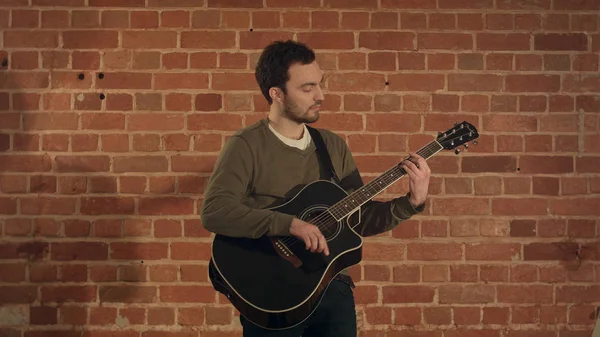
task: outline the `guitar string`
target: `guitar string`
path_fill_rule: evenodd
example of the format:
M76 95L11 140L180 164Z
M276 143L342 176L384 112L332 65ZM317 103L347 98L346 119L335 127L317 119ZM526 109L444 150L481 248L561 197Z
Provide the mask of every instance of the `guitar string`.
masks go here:
M376 182L388 184L403 177L407 173L402 168L398 168L398 166L394 166L386 171L386 172L372 182ZM313 224L317 226L320 229L332 225L331 219L329 216L330 212L324 212L312 220ZM368 186L373 184L368 184L361 187L363 191L371 192L376 195L377 189L373 186ZM288 237L280 240L283 243L292 244L299 240L295 237ZM431 151L436 147L435 143L431 143L417 152L422 152ZM402 175L390 179L393 175L392 171L399 170ZM332 215L334 216L338 215L339 211L338 213L335 209ZM328 209L331 210L334 208L333 206ZM322 222L323 220L327 220L327 222Z
M337 223L334 218L332 219L330 215L330 212L324 211L316 217L311 221L312 224L317 226L320 230L330 226ZM405 169L399 168L401 175L398 177L391 178L388 174L390 171L397 170L400 166L394 166L386 171L384 174L372 181L375 182L380 180L384 180L382 182L386 184L390 183L403 177L406 173ZM300 241L299 239L293 236L290 236L283 239L278 240L283 244L290 245L294 244ZM426 146L421 149L417 151L417 153L421 152L432 151L438 146L433 142ZM367 184L360 188L364 190L374 187ZM331 210L335 207L333 206L327 209ZM376 188L375 190L371 192L377 192ZM347 198L346 196L342 201Z
M311 221L320 229L324 228L336 223L335 219L331 219L329 216L330 212L323 212ZM300 241L298 238L291 236L278 240L283 243L290 245ZM436 143L441 146L440 142L435 141L425 146L416 152L424 152L427 150L432 151L431 147L435 148ZM386 171L384 174L374 180L375 181L380 180L384 177L388 175L389 172L398 169L398 166L394 166ZM383 180L386 184L399 179L403 177L407 172L400 168L401 176L398 178L394 178L390 180L384 179ZM361 187L364 190L374 187L368 184ZM442 149L443 147L435 151L433 149L432 155ZM447 134L441 138L445 138L452 134ZM335 206L331 206L328 210L331 210ZM374 192L377 192L376 188ZM332 223L331 220L335 220Z

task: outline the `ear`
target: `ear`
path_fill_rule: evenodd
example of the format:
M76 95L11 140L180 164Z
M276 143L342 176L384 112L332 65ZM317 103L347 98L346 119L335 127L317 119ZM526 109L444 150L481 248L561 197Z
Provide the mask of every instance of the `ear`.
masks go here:
M280 88L276 87L271 87L269 90L269 94L272 100L277 102L282 103L283 101L284 96L282 91Z

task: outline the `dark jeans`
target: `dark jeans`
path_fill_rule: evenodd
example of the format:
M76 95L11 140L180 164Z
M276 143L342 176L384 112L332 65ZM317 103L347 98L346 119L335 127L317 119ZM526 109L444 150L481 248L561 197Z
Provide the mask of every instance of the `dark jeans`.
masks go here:
M266 330L253 324L242 316L239 317L243 327L243 337L250 337L357 337L356 315L353 291L354 284L334 279L328 287L322 300L316 310L302 323L294 327L283 330Z

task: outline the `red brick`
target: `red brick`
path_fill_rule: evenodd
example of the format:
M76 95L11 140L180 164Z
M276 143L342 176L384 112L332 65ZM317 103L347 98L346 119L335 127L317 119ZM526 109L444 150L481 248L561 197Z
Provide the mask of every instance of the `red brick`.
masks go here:
M391 278L391 272L389 266L377 265L364 265L364 280L371 281L389 281Z
M600 210L597 206L598 198L569 198L571 199L562 200L561 199L562 203L558 203L553 200L550 204L550 211L552 214L569 215L587 215L591 216L600 214Z
M409 244L407 252L407 260L433 261L434 260L462 260L462 247L458 244Z
M114 324L116 320L117 314L117 309L113 307L94 307L90 309L90 324L95 325L107 325Z
M402 119L398 119L394 114L370 114L366 116L366 130L371 131L375 130L381 132L387 131L404 132L415 132L419 130L421 125L421 121L420 116L413 114L405 114Z
M468 53L458 54L458 68L464 70L484 70L484 61L483 54Z
M163 197L161 198L147 198L140 201L139 210L140 214L149 215L165 215L170 214L174 215L185 214L193 214L193 208L194 202L192 199L183 197Z
M560 75L510 75L506 77L506 90L510 92L556 92L560 90Z
M536 117L529 116L509 115L497 115L493 116L483 116L483 129L489 131L503 131L516 132L537 131L537 126L538 122Z
M439 302L442 304L454 304L461 303L459 304L476 303L485 303L494 302L495 298L495 287L490 285L443 285L439 287Z
M194 243L178 242L180 243L173 242L171 245L171 258L174 260L209 260L211 256L211 245L204 243Z
M417 45L419 49L430 49L453 50L468 50L473 48L473 38L471 34L445 33L419 33L417 36Z
M497 243L493 244L485 243L475 243L465 245L465 256L466 260L496 261L511 261L520 257L521 246L519 244L503 243Z
M129 116L128 123L128 130L137 131L145 130L143 131L172 130L181 130L184 126L184 116L181 114L171 114L163 113L159 114L153 113L141 113L139 114Z
M168 246L163 243L144 243L122 242L111 243L111 259L143 260L154 260L167 258L168 254Z
M435 325L450 324L451 322L451 317L452 313L450 307L425 307L423 313L424 320L426 324L437 324Z
M459 107L459 96L455 95L433 94L432 97L432 110L437 111L449 112L458 111Z
M568 173L573 172L574 168L573 162L573 158L566 156L524 156L519 159L520 171L523 173Z
M458 211L462 214L481 215L490 214L489 200L481 198L441 198L433 200L433 212L437 215L445 215L452 214Z
M508 33L481 33L476 35L477 48L480 50L493 51L513 51L530 50L530 38L528 34Z
M389 76L389 89L392 91L434 91L443 89L445 80L443 75L435 74L418 74L398 74ZM353 90L349 88L344 88L347 90Z
M367 261L392 261L403 257L404 255L405 247L401 245L374 245L365 243L363 246L363 259Z
M33 286L0 286L0 301L5 304L10 303L17 303L19 304L32 303L36 300L37 296L37 287Z
M179 268L173 265L152 265L149 272L150 274L150 280L154 282L172 282L177 280ZM182 277L182 281L186 281L183 279Z
M434 296L435 292L434 288L426 286L382 286L383 303L432 303Z
M236 36L235 32L224 31L220 32L205 31L199 32L182 32L181 37L181 48L191 48L198 49L196 48L209 49L227 49L234 48L236 44Z
M544 215L548 214L547 209L548 207L547 200L538 198L522 199L508 198L498 199L492 199L492 214L499 215Z
M8 48L54 48L58 47L59 35L57 32L32 31L10 30L5 32L4 37L4 46ZM67 48L66 43L64 48ZM117 35L115 31L115 38ZM63 36L64 39L67 36Z
M552 303L553 299L553 286L549 285L529 285L525 286L499 285L497 290L498 292L498 303L534 303L538 304L543 303Z
M38 197L36 198L21 198L21 213L26 214L37 215L44 214L67 215L75 213L76 205L75 199L64 197Z
M328 89L335 91L381 91L385 86L385 77L381 74L359 73L345 73L332 75L329 80Z
M102 80L97 82L97 87L100 89L150 89L152 80L152 74L148 73L137 73L115 72L105 72Z
M98 293L99 302L114 303L152 303L157 301L157 291L156 287L150 286L133 286L122 285L118 286L101 286Z
M189 115L187 124L188 130L211 130L234 131L240 129L242 126L242 116L238 114L227 114L223 113L209 114L204 113L198 114Z
M181 281L188 281L203 282L208 281L208 267L204 265L191 265L187 264L185 265L181 265L180 274L181 272Z
M102 130L123 130L125 126L125 120L126 116L122 114L114 113L97 113L93 114L84 114L82 117L82 125L83 129Z
M133 214L134 210L134 202L133 198L127 197L86 197L81 200L81 213L89 215L116 214Z
M481 311L479 307L452 307L453 312L454 322L458 325L472 325L480 323L480 311Z
M162 302L191 303L213 303L215 300L215 292L213 288L209 286L160 286L160 298Z
M39 89L48 88L49 82L49 74L42 72L2 72L0 75L0 89Z
M69 49L86 49L109 48L114 48L118 47L118 31L107 31L97 30L95 31L66 31L62 33L64 48Z
M503 86L503 78L498 75L486 75L464 74L450 74L448 77L448 89L451 91L500 91Z
M14 259L27 258L34 261L46 258L49 251L49 247L48 243L38 242L22 242L20 243L5 243L0 246L0 258L7 259Z
M233 313L232 308L228 307L206 307L205 310L206 320L206 324L217 325L227 325L231 324L233 317Z
M358 47L374 50L414 50L415 33L399 32L362 32L359 34Z
M467 157L463 158L462 163L462 172L515 172L517 163L515 157L509 156L487 156L483 157Z
M175 308L150 308L148 311L148 325L173 325L175 322Z
M51 243L51 259L54 260L66 261L75 260L106 260L108 257L108 245L100 242L66 242L62 243Z
M14 283L21 282L26 280L26 265L22 264L10 263L0 263L0 282L7 283ZM30 273L31 275L31 268Z
M585 74L583 75L566 75L563 81L563 90L570 92L582 92L586 91L597 92L600 88L600 76L593 74ZM583 96L583 102L587 104L595 104L594 101L596 99L588 96Z
M184 74L156 74L154 81L154 88L159 90L176 89L208 89L208 74L196 74L186 73Z
M96 300L97 296L97 286L45 286L41 288L41 301L46 302L56 302L60 303L69 302L92 302Z
M50 325L57 324L57 315L58 311L56 307L41 306L39 307L30 307L30 323L33 325Z
M433 0L424 0L420 1L416 0L382 0L380 5L384 8L403 9L436 9L436 2Z
M541 50L546 51L550 50L555 51L564 51L568 50L579 51L588 51L588 44L587 35L582 33L560 34L549 33L545 34L534 34L534 46L535 50Z

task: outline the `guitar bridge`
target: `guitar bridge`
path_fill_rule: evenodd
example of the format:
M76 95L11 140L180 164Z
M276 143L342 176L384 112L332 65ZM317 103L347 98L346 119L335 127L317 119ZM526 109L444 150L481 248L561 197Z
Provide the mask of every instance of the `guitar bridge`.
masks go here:
M279 255L286 260L291 263L294 267L298 268L302 265L302 261L284 244L281 240L272 237L271 240L273 247L278 254Z

